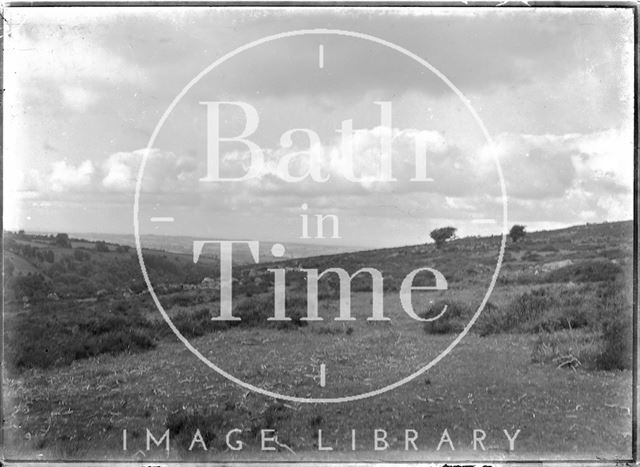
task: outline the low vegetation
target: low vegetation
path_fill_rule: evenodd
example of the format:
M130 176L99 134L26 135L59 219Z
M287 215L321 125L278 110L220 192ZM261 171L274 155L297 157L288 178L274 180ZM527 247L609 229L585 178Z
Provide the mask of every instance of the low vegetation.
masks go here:
M140 352L154 348L161 339L175 339L167 324L159 318L140 278L138 259L124 246L73 239L67 235L33 236L18 233L5 236L6 260L5 288L8 292L6 320L6 360L11 371L67 365L73 361L98 355ZM631 319L629 254L627 225L588 226L587 234L573 230L525 234L523 225L514 227L497 289L471 331L481 336L523 332L537 336L531 359L537 362L551 362L566 354L573 355L583 368L608 370L631 368ZM283 263L291 269L287 274L286 314L290 321L270 321L274 308L273 281L268 264L235 267L233 315L241 318L240 323L211 321L212 307L219 303L218 290L198 287L205 276L217 277L210 265L194 265L190 258L154 251L145 254L145 263L163 303L179 332L189 339L234 328L272 328L292 331L306 326L305 275L291 266L298 260ZM398 290L400 280L408 270L427 264L440 269L454 288L481 290L497 259L491 254L500 239L495 238L452 240L456 229L448 228L436 234L440 241L438 248L428 245L310 258L305 260L305 268L342 267L351 273L362 267L375 267L383 271L385 292ZM426 334L454 334L462 331L478 306L462 299L441 297L420 314L425 318L436 317L446 305L448 310L438 319L424 324ZM320 280L319 300L336 300L339 280L335 274ZM365 273L353 279L352 292L371 293L371 280ZM313 327L314 334L352 334L341 327ZM520 292L501 299L499 289L507 285L520 287ZM416 285L429 285L429 277L417 277Z
M154 348L156 344L153 323L133 311L131 305L126 302L119 302L110 307L104 303L85 311L86 305L79 305L69 309L66 304L54 303L44 303L34 308L28 313L22 313L18 316L12 316L5 320L5 355L10 370L17 371L32 368L44 368L67 365L74 361L99 355L104 353L113 354L124 352L139 352Z

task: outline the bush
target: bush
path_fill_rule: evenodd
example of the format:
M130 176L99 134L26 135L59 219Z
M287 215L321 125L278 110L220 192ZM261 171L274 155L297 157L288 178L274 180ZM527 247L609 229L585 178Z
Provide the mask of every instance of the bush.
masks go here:
M548 289L535 289L530 292L525 293L513 300L509 306L509 330L530 323L534 323L540 319L551 305L553 301L549 294Z
M68 234L64 233L58 233L55 238L54 241L55 245L65 248L72 248L71 243Z
M96 251L101 252L108 252L110 251L108 246L107 246L106 242L102 241L96 241L95 246Z
M534 344L531 357L532 362L537 363L551 363L559 367L575 367L579 366L588 369L594 369L597 365L597 361L602 350L602 344L598 334L593 332L589 333L565 330L553 333L543 333L539 334Z
M140 352L156 347L152 324L132 309L115 310L111 311L102 306L92 309L74 307L70 308L68 303L45 302L34 306L31 313L13 316L6 323L5 355L10 369L19 371L28 368L46 368L70 364L72 361L91 357L105 353L114 354L125 352Z
M543 257L537 253L529 251L527 251L522 257L523 262L524 261L531 262L537 262L542 261Z
M512 226L510 230L509 235L511 239L514 243L523 238L526 236L525 226L516 224Z
M17 299L21 299L24 296L31 298L43 298L52 291L50 283L46 281L41 274L33 274L35 275L19 276L14 278L10 283L9 288L13 289L14 295Z
M566 291L561 294L562 303L565 308L564 318L568 320L574 319L571 329L582 323L584 329L588 329L589 336L596 336L596 343L583 337L587 331L566 330L561 333L556 333L551 337L544 333L534 347L534 357L540 361L551 361L557 357L570 353L576 357L584 368L605 370L628 369L632 368L632 348L633 344L632 311L630 289L619 276L616 280L600 283L590 296L585 292L593 287L572 289L572 295ZM555 356L552 358L541 358L545 354ZM558 336L562 337L564 342L558 340ZM568 347L567 342L574 346Z
M625 369L630 369L632 366L632 358L633 336L631 315L629 306L628 311L623 308L610 310L611 314L605 318L602 328L602 334L604 342L604 349L597 362L597 367L604 370Z
M476 327L477 332L482 336L505 332L530 332L541 328L540 324L545 313L553 305L553 300L546 289L535 289L530 292L526 292L515 299L505 308L499 308L495 306L487 306L480 318Z
M174 325L185 338L199 337L217 330L222 330L229 327L229 322L223 321L213 321L211 313L206 309L201 309L193 312L182 310L172 317L172 321ZM171 332L169 328L163 321L161 324L166 335Z
M155 348L156 343L152 337L143 330L134 328L132 329L122 329L89 336L82 344L82 351L76 351L73 360L91 357L101 354L117 354L123 352L139 352Z
M81 249L75 249L73 254L74 258L75 259L79 261L88 261L92 258L91 257L90 253Z
M622 270L620 266L609 261L596 260L585 261L575 264L568 265L555 270L548 273L545 277L545 282L591 282L610 281L615 279Z
M224 412L212 407L197 411L193 409L175 411L169 414L165 422L165 426L170 432L170 439L174 440L180 449L188 450L192 442L195 433L199 429L205 444L209 449L216 448L222 448L225 444L224 436L219 438L221 430L226 424L226 418ZM201 445L199 442L194 445L194 451L201 451Z
M242 319L241 321L229 322L233 325L263 327L275 327L280 329L298 327L307 325L307 321L301 320L301 318L306 316L307 301L305 296L301 294L287 294L285 306L286 315L292 321L268 321L268 318L273 317L274 313L274 293L267 293L269 294L257 295L240 299L234 309L233 315Z
M465 303L457 302L437 301L429 306L427 310L419 315L423 318L431 318L436 316L441 313L445 305L447 306L446 312L437 320L424 323L424 331L429 334L439 334L460 333L467 324L472 315L474 310Z
M449 239L455 238L455 233L457 230L456 228L448 226L448 227L439 228L431 231L430 235L432 239L433 239L435 243L437 248L441 248Z
M186 293L176 293L167 296L163 296L163 302L166 308L168 309L175 306L185 307L194 306L197 302L197 294L193 292L188 292Z

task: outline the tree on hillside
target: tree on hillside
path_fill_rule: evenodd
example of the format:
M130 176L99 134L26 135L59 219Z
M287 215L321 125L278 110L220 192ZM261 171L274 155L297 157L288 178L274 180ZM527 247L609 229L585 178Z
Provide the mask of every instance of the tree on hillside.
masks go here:
M71 248L71 245L68 234L64 233L58 233L55 238L55 244L61 247L66 248Z
M15 269L15 266L13 262L9 259L7 259L4 264L4 269L6 276L12 276Z
M457 230L456 228L448 226L449 227L444 227L433 230L430 234L431 238L435 241L437 248L441 248L449 239L455 238L455 233Z
M512 226L510 230L509 235L511 239L514 243L523 238L527 235L525 230L526 226L517 224Z
M105 241L97 241L95 244L96 251L103 252L108 252L110 251Z
M91 256L89 253L81 249L75 249L74 252L74 258L79 261L85 261L90 260Z
M52 250L48 250L44 252L44 258L47 262L52 263L54 263L55 259L55 256Z

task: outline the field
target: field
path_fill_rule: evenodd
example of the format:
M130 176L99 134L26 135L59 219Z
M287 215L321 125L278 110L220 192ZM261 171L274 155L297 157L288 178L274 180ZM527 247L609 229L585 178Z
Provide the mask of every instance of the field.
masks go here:
M177 340L143 291L124 298L119 283L100 299L68 296L56 302L31 300L29 310L19 301L5 308L6 333L4 379L5 457L9 459L138 459L251 460L259 457L277 460L326 460L533 459L625 459L631 456L631 222L582 226L564 230L530 233L523 241L508 243L501 275L485 309L467 336L434 367L398 388L373 398L337 404L310 404L276 400L242 388L210 370ZM203 356L238 378L262 389L298 397L338 397L371 391L393 383L417 371L446 349L474 314L485 293L496 263L498 237L457 239L441 249L426 245L293 260L279 265L288 268L287 313L295 319L282 327L257 319L273 313L269 264L245 265L234 268L234 313L247 319L239 326L212 324L208 316L219 313L216 289L175 290L168 281L179 281L183 266L176 267L173 276L158 272L164 282L160 299L180 330ZM339 306L335 279L322 279L320 290L320 313L325 321L306 323L297 319L304 314L304 279L296 268L301 264L306 268L343 267L351 273L362 267L378 267L385 275L384 313L391 321L367 322L372 310L371 281L365 276L353 279L352 321L335 321ZM449 309L439 320L425 324L412 319L400 308L398 286L407 271L425 266L438 268L448 280L450 290L413 296L414 307L424 318L436 315L445 303ZM169 428L171 451L167 453L162 446L146 451L146 428L158 439ZM261 433L265 429L277 430L276 451L261 452ZM374 451L375 429L385 430L389 449ZM232 429L245 448L235 451L226 447L225 436ZM198 427L209 450L188 449ZM482 430L486 436L474 452L474 430ZM417 452L406 440L407 430L415 430ZM512 437L520 429L512 452L503 429ZM320 386L320 365L326 369L326 386ZM445 428L451 440L437 450ZM118 260L107 252L104 260L129 261L124 252ZM318 450L318 430L322 430L322 446L333 450ZM51 265L35 262L45 275ZM127 451L123 451L123 430L127 430ZM355 451L352 445L352 430L356 430Z

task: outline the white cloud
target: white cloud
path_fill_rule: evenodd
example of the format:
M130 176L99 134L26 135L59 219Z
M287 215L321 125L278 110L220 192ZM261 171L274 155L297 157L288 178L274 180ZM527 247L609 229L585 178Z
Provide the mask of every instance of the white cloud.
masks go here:
M266 167L263 175L246 182L224 184L199 182L206 170L195 159L156 149L151 150L144 173L142 189L147 196L146 201L185 205L208 212L235 209L240 212L285 213L298 208L303 201L327 212L339 211L354 216L378 216L404 218L434 217L455 219L496 218L500 216L501 208L494 162L487 146L475 152L466 152L448 143L440 133L395 129L393 174L399 182L373 182L370 178L356 184L345 179L346 167L339 163L338 141L326 146L316 145L311 150L321 167L321 172L332 177L327 183L305 182L289 183L279 177L276 164L289 151L282 148L265 150ZM500 159L508 189L510 217L525 222L556 222L573 223L632 218L633 192L633 150L629 133L620 129L589 134L543 135L498 134L494 149ZM55 162L44 174L36 170L18 171L4 190L22 190L22 197L77 200L79 190L84 197L89 193L105 202L130 202L144 149L111 154L100 164L95 165L89 160L75 164L64 161ZM373 177L378 172L380 155L380 129L359 130L355 139L354 163L356 174ZM434 182L413 183L409 181L415 174L415 154L413 150L416 141L422 141L429 154L427 175L434 178ZM247 168L248 154L233 152L223 158L223 173L242 164ZM297 174L305 172L308 161L301 157L291 170Z
M281 194L315 194L319 196L325 193L362 194L381 192L433 191L439 189L455 189L455 185L444 182L443 172L454 170L453 164L460 163L460 158L451 152L455 147L448 144L443 135L436 131L405 129L386 130L382 126L369 129L361 129L353 131L351 160L343 156L340 138L326 145L316 142L308 146L286 148L264 149L264 166L260 176L246 181L244 185L254 193ZM250 152L228 152L222 159L221 170L222 177L236 177L246 173L251 160ZM398 181L385 181L383 175L383 152L381 139L386 136L392 138L391 157L392 168L391 176ZM426 153L426 172L417 168L417 159L421 160ZM410 182L411 179L423 176L437 181L431 182ZM300 177L306 174L306 179L298 182L287 181L285 176ZM283 165L284 158L295 153L301 154L291 159L288 166ZM328 180L322 183L315 181L309 173L315 171L318 178ZM237 173L240 166L244 173Z
M68 106L72 110L79 112L84 112L99 100L99 94L92 90L86 87L74 86L68 86L62 85L60 87L60 91L64 104Z
M99 82L119 83L124 82L137 83L145 76L140 68L109 51L95 42L85 41L82 35L71 28L59 30L55 25L34 29L21 28L6 44L5 56L8 71L7 77L19 80L54 82L58 83Z
M148 192L179 192L193 190L196 175L195 171L196 167L194 160L190 158L177 156L173 153L160 151L156 149L151 149L148 156L142 181L142 190ZM128 152L121 152L110 155L102 165L102 175L101 186L109 191L124 192L132 192L135 188L139 167L145 153L145 148Z
M52 164L52 170L48 179L50 189L55 192L72 191L89 187L92 181L92 178L95 172L94 167L92 162L87 160L75 166L64 161L59 161Z
M52 96L71 111L84 112L106 94L105 88L123 84L141 84L147 74L142 68L93 41L86 40L82 31L74 28L59 28L55 25L49 24L35 28L25 25L5 40L5 82L8 110L14 108L18 111L23 110L27 99L36 98L40 103L52 101Z

